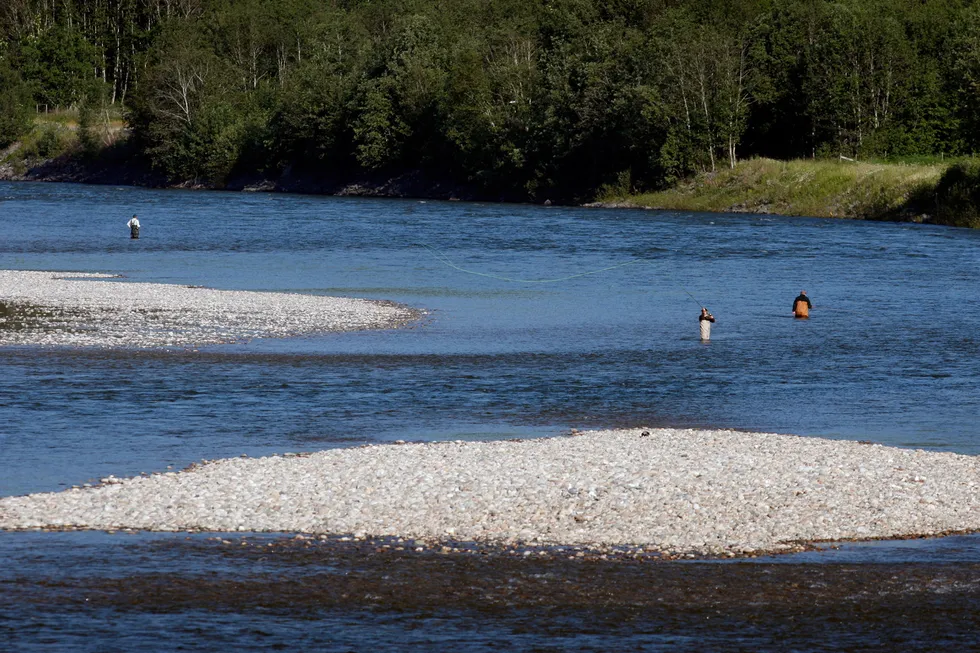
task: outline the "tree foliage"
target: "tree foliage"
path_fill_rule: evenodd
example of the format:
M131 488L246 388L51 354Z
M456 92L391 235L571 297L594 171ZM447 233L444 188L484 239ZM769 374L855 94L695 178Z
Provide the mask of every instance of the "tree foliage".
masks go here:
M951 226L980 228L980 165L973 161L954 164L944 173L936 187L936 206L934 210L934 218L937 223Z
M23 81L18 71L12 68L8 62L0 55L0 148L4 148L16 140L18 136L24 133L30 128L34 115L30 88Z
M486 195L520 199L584 200L602 189L641 190L659 188L693 172L734 165L740 157L846 156L852 158L974 153L980 146L980 9L966 0L585 0L6 0L0 4L0 142L27 128L25 106L77 106L88 125L107 105L124 104L137 147L171 180L221 185L237 175L277 175L287 171L333 176L424 171L477 188Z

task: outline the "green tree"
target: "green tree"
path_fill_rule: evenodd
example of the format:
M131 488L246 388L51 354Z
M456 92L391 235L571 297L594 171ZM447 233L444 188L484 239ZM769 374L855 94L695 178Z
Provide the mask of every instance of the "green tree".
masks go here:
M278 106L271 122L274 156L281 168L297 165L301 168L329 169L335 171L355 166L352 127L357 113L359 85L367 75L367 56L370 40L366 27L346 12L334 9L319 12L311 22L301 48L297 48L297 56L294 68L287 78L283 78Z
M955 90L958 98L958 112L962 120L962 132L966 147L972 154L980 150L980 89L980 8L972 8L963 14L963 31L956 40L957 55L954 61L955 78L956 84Z
M71 107L82 98L86 84L95 77L96 50L80 32L56 23L37 36L28 38L19 46L23 78L34 86L36 102L53 107Z
M29 131L32 125L34 113L33 101L29 87L20 77L19 73L10 66L9 60L0 55L0 148L7 146Z
M78 138L84 152L89 155L95 155L103 148L111 144L112 140L109 111L111 88L106 82L96 79L90 81L84 90L83 95L79 103Z
M157 44L157 56L148 70L146 82L141 86L129 117L143 149L155 166L173 180L192 180L203 183L222 184L233 167L244 132L242 115L236 110L239 100L234 88L232 73L215 54L203 30L192 22L178 21L168 26L161 34Z
M358 109L358 115L353 126L353 131L357 160L360 165L369 170L381 169L392 165L397 162L402 152L403 145L410 132L410 128L396 112L391 96L391 78L381 78L368 85L363 91L363 97Z
M879 131L889 126L907 96L908 80L905 74L911 62L911 52L903 27L897 18L885 8L852 3L829 5L818 27L820 31L806 51L806 78L804 88L808 101L808 108L818 139L826 143L831 153L852 156L882 153L881 141L876 138Z

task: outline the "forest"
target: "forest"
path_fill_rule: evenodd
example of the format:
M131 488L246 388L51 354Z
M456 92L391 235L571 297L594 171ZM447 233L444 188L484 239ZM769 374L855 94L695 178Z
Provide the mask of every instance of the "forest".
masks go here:
M168 180L222 187L236 177L397 175L412 171L476 188L482 196L521 200L585 201L610 188L625 192L656 190L696 172L728 167L745 157L885 159L972 155L980 146L980 6L954 0L345 0L5 0L0 3L0 148L29 131L38 112L70 107L78 111L81 135L110 108L124 116L131 149Z

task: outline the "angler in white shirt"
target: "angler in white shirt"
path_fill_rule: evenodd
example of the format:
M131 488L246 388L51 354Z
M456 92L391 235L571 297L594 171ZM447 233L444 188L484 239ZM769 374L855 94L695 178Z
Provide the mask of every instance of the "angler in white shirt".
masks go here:
M127 224L130 230L131 239L139 239L140 224L136 214L134 214Z

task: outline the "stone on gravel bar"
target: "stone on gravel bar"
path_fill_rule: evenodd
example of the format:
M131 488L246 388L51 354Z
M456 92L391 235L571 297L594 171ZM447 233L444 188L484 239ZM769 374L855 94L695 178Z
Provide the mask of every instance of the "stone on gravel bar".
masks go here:
M534 542L545 545L636 546L677 554L720 555L789 550L804 542L876 539L980 531L979 457L785 435L709 430L639 429L583 432L574 437L509 441L380 445L323 451L300 457L232 458L195 466L183 472L122 479L98 487L0 499L0 529L60 528L290 532L411 538L496 543Z
M138 348L199 346L257 338L287 337L307 334L398 327L422 316L420 311L389 302L285 293L220 290L169 284L126 282L107 274L0 270L0 345L117 347Z

